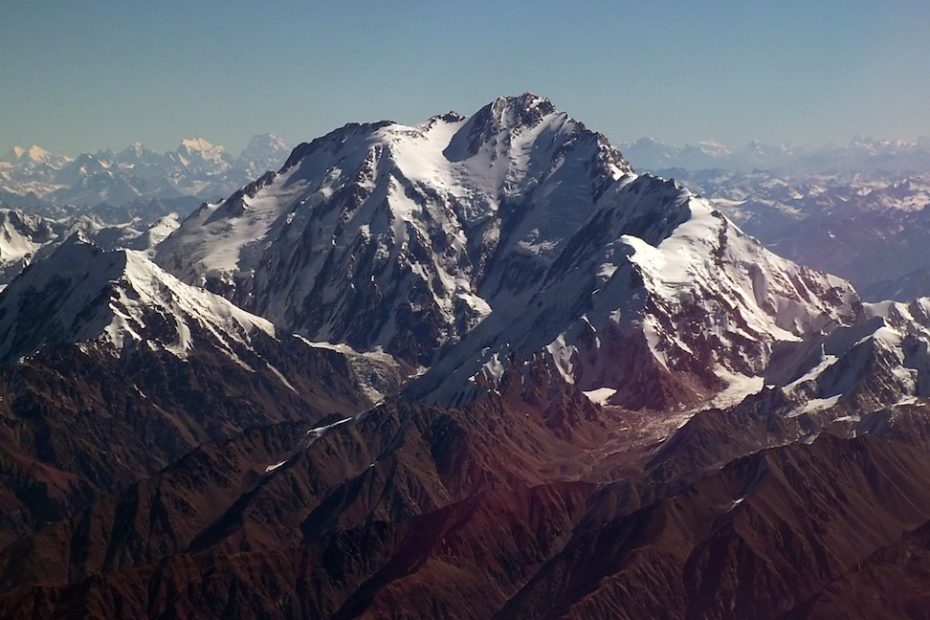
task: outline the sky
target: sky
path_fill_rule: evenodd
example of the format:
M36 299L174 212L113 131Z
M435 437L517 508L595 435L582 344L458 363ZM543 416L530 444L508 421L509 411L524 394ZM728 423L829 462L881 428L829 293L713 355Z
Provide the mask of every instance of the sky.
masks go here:
M224 0L220 1L0 0L0 151L33 143L68 155L140 141L157 150L174 149L183 137L199 136L237 153L253 134L273 132L296 144L350 122L387 119L414 124L451 109L468 115L498 96L532 91L550 98L557 107L616 142L651 136L674 145L712 139L737 147L754 138L767 142L817 145L861 136L909 139L930 133L930 2L897 0L653 1L473 0L469 2Z

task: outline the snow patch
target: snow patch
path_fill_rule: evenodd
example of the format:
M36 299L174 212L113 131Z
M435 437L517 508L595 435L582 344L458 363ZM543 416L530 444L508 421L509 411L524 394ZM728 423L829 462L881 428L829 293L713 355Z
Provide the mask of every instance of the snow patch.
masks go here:
M275 464L269 465L265 468L265 472L268 473L272 472L287 464L288 460L284 460Z
M617 392L616 388L605 387L607 388L600 388L592 390L583 391L583 394L593 403L599 405L604 405L608 404L608 400Z

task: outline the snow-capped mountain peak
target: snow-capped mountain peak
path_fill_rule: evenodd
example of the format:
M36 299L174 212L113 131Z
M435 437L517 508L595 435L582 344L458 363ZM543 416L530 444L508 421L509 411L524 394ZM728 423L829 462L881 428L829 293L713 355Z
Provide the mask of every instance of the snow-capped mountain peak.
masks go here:
M242 152L241 157L245 157L252 158L265 155L269 151L273 151L277 153L285 150L290 151L292 148L286 140L274 134L266 133L267 134L254 135Z
M485 141L506 132L511 133L534 127L545 118L557 112L555 106L547 99L531 93L525 93L521 95L501 97L486 105L472 116L465 132L469 136L476 134Z
M213 199L226 195L268 170L280 168L290 151L281 138L268 135L258 137L239 158L231 158L222 147L200 138L184 139L175 151L158 153L137 142L117 152L105 149L92 153L82 153L73 159L51 154L37 147L30 149L16 148L0 162L0 191L12 196L17 204L30 204L37 198L52 205L68 208L76 206L89 210L105 205L112 210L138 200L175 200L189 197L188 204L197 205L198 197Z
M470 383L493 386L508 365L543 357L563 379L585 390L612 390L614 401L628 406L679 407L707 398L735 382L756 381L777 342L794 341L854 320L859 299L847 283L800 267L771 254L700 199L673 182L635 173L605 138L559 111L547 99L528 94L497 99L470 116L437 115L414 127L395 123L352 124L296 148L280 172L267 174L221 203L202 207L159 247L155 261L187 282L208 287L245 308L314 340L347 344L360 351L383 351L415 365L434 366L417 388L443 400L456 400Z
M4 182L11 172L15 175L18 170L28 179L34 179L35 175L48 174L53 174L73 160L69 157L49 152L45 149L36 145L27 148L15 146L0 158L0 165L6 169L5 173L0 175L0 182Z
M725 145L719 142L712 140L704 140L698 143L697 148L703 153L707 154L712 157L720 159L731 155L732 151Z
M518 96L498 98L467 119L451 138L443 154L450 162L471 162L469 167L473 177L496 176L499 180L497 189L505 194L515 194L525 190L524 182L545 174L548 166L557 165L561 148L571 148L575 140L586 140L592 143L596 158L600 158L612 177L617 178L632 171L630 167L602 135L589 131L580 123L561 112L547 99L530 93Z
M159 261L192 283L231 282L254 276L268 284L286 279L294 301L312 293L315 275L325 269L329 251L348 263L350 282L328 284L331 310L315 309L264 293L253 299L273 320L294 325L298 314L335 311L337 306L357 304L375 288L390 291L401 278L424 299L421 308L434 316L437 331L426 339L435 342L458 338L458 331L487 314L487 304L476 290L487 276L489 253L500 243L545 263L553 259L568 230L584 221L602 189L631 171L602 135L589 131L540 97L528 95L498 99L468 119L452 114L434 117L415 127L395 123L351 124L296 148L279 174L267 175L221 205L210 206L193 215L159 250ZM348 343L364 349L398 336L388 324L350 326L347 318L319 317L320 325L305 332L317 339L340 339L344 329L370 332ZM309 244L300 257L285 258L291 245L303 233ZM283 252L262 259L263 238ZM408 305L409 299L396 299L393 303ZM493 269L496 280L503 263ZM358 260L371 261L363 270Z
M15 145L7 155L7 161L28 161L34 163L42 163L47 162L55 156L48 151L36 145L32 145L31 147L27 148Z
M185 168L199 174L221 174L227 171L231 166L222 146L214 145L202 138L188 138L183 140L175 153L180 164Z
M136 142L119 151L113 157L114 160L120 163L134 164L144 162L157 163L164 156L148 148L142 142Z
M30 263L44 245L56 239L59 227L54 225L38 216L30 215L14 210L0 209L0 284L4 284Z
M200 137L194 138L186 138L182 140L178 150L182 150L191 153L196 152L202 154L205 158L212 157L221 156L224 151L222 146L215 145Z

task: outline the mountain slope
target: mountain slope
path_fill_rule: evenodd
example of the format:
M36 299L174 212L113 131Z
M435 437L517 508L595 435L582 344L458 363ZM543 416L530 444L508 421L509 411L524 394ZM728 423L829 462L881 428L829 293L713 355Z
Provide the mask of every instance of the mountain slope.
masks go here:
M3 291L0 300L0 364L35 354L45 346L75 343L81 350L102 352L121 360L148 353L166 353L184 363L196 357L218 356L249 373L271 376L284 388L297 395L303 376L289 377L284 372L291 357L296 361L312 356L343 360L342 365L365 370L369 377L363 379L346 370L347 385L340 386L353 402L371 404L368 395L376 394L379 382L390 388L405 369L373 355L366 356L346 348L315 344L278 329L266 320L243 311L226 300L201 289L184 284L152 263L144 253L130 250L105 251L85 240L78 232L57 248L49 258L30 266ZM286 365L281 370L274 366L278 359Z
M562 218L580 225L601 187L624 174L627 165L602 137L554 110L548 101L528 95L520 99L499 99L468 120L450 113L413 128L387 123L347 127L296 149L280 173L263 177L223 203L199 210L159 250L157 261L191 283L204 283L214 291L227 291L231 300L317 340L345 342L360 350L380 347L410 362L428 365L443 342L454 341L490 311L478 288L491 286L505 271L520 268L536 270L553 259L563 234L560 221L551 221L549 207L565 203L577 208L562 209Z
M569 241L565 253L551 266L525 306L491 317L446 357L424 379L425 385L438 376L441 391L450 395L465 381L493 384L506 360L541 354L550 358L564 379L617 404L667 410L700 402L727 388L755 390L762 386L747 380L763 375L775 344L800 341L856 320L860 302L848 283L795 265L768 252L702 201L672 183L644 175L620 189Z

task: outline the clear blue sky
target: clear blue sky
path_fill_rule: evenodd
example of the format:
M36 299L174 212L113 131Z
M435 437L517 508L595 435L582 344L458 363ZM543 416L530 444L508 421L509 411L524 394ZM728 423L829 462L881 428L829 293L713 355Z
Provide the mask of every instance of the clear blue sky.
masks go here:
M35 143L66 154L141 141L158 150L173 148L184 136L202 136L237 152L252 134L272 131L294 141L307 140L349 121L388 119L412 123L451 109L469 114L496 96L530 90L550 97L558 107L617 141L649 135L674 144L711 138L738 146L755 137L769 142L820 143L864 136L903 138L930 135L930 3L925 0L691 1L509 1L433 2L341 0L337 1L3 0L0 6L0 149Z

